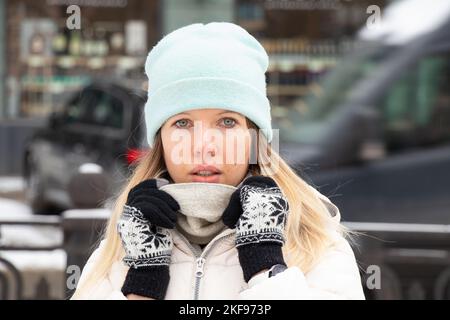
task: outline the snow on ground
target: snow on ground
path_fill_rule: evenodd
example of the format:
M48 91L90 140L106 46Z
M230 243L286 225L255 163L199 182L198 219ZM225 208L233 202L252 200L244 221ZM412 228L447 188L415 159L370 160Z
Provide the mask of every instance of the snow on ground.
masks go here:
M63 240L63 236L62 232L59 228L50 226L32 226L10 225L0 226L0 244L7 246L52 246L60 244ZM46 219L51 218L46 216L41 217L34 215L29 207L17 201L8 199L0 198L0 219L9 220L35 219Z
M39 246L57 246L63 243L63 232L59 227L47 226L0 225L0 245L5 246L13 246L28 247ZM32 271L37 271L46 273L50 270L64 271L66 267L67 255L63 249L45 251L5 251L0 252L0 256L13 263L21 272ZM30 207L25 204L15 200L0 197L0 220L14 221L51 220L58 219L58 216L44 216L34 215ZM87 217L101 219L108 219L111 210L103 208L96 209L78 209L68 210L63 214L65 219L82 219ZM7 192L18 191L23 187L19 179L0 177L0 192Z
M0 199L0 219L14 219L24 217L28 217L32 216L32 211L30 207L25 204L22 203L11 199L1 198Z
M63 239L63 231L56 227L46 226L30 226L8 225L4 225L0 227L0 244L4 246L56 246L62 243ZM0 256L11 262L21 271L32 270L64 270L66 266L66 255L65 251L61 249L47 251L1 251ZM7 220L42 219L50 218L46 216L41 217L33 215L31 210L27 205L11 199L0 198L0 219Z
M4 246L23 246L27 247L40 246L56 246L62 243L63 239L63 235L62 231L55 227L45 226L2 226L0 229L0 244Z
M16 268L21 271L32 270L44 270L46 271L51 270L64 271L66 267L67 259L66 252L62 249L56 249L49 251L4 251L0 253L0 257L4 258L13 263Z
M10 177L0 177L0 193L15 192L24 190L25 186L25 182L22 177L18 176L12 176Z
M93 209L74 209L66 210L63 214L65 219L84 219L88 218L95 219L105 219L105 220L109 218L111 213L111 210L106 208L97 208Z

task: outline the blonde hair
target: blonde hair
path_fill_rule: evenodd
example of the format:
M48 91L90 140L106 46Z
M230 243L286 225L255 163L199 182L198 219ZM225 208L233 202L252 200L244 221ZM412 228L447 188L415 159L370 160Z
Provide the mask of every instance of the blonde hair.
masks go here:
M286 243L283 247L283 252L288 266L297 266L305 273L312 269L324 252L336 243L331 233L335 232L347 238L350 234L349 230L333 218L324 203L320 198L320 193L308 184L292 170L288 164L274 151L263 136L258 137L257 164L249 164L249 169L252 174L259 174L272 177L276 182L288 200L290 209L286 227ZM113 263L122 259L125 254L121 244L121 240L116 229L116 225L126 201L128 193L132 187L144 180L159 177L165 170L160 129L156 135L154 147L144 156L139 158L132 174L127 180L114 202L112 213L102 236L99 240L104 239L103 248L95 260L91 273L87 275L83 282L79 284L72 298L76 299L81 297L85 293L94 288L96 283L106 276ZM249 127L257 128L252 121L247 120ZM277 167L274 171L269 164L277 162Z

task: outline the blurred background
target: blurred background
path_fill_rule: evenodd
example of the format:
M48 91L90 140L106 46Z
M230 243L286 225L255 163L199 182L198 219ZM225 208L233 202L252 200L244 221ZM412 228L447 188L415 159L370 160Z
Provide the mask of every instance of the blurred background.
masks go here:
M353 230L360 232L355 249L367 299L450 299L450 0L182 0L0 0L0 299L67 299L73 291L80 271L92 250L110 211L109 199L130 173L134 162L147 148L142 114L147 87L143 66L148 52L161 37L177 28L194 22L229 21L241 25L261 42L270 56L270 66L266 74L268 95L272 105L273 128L279 128L280 152L302 177L333 201L340 209L343 222Z

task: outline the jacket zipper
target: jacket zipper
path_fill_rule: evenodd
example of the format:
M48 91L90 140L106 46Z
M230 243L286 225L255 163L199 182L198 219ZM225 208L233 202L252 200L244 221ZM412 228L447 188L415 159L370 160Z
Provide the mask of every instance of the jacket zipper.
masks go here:
M199 291L202 278L204 274L204 266L206 262L206 258L213 247L218 243L223 240L234 235L234 233L230 233L215 240L213 244L206 250L199 254L198 255L199 250L192 246L190 242L181 234L180 235L183 240L188 246L194 254L196 259L196 268L195 277L194 300L198 300L199 296Z

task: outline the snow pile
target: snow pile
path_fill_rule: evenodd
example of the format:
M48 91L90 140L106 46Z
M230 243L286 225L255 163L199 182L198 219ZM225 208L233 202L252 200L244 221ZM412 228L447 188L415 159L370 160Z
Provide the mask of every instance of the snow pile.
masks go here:
M62 244L63 238L62 230L58 227L46 226L33 226L11 225L0 226L0 244L4 246L56 246ZM31 209L26 205L16 201L8 199L0 198L0 220L5 220L18 221L23 220L27 221L38 220L54 220L58 217L40 216L33 215Z
M395 1L381 12L381 21L375 25L370 27L366 26L359 31L359 37L364 40L375 41L382 41L388 44L400 45L408 42L422 35L441 27L444 23L450 19L450 0L435 0L431 1L417 0L403 0L401 1Z
M22 177L0 177L0 193L5 193L23 191L25 187L25 182Z
M32 270L50 270L65 271L66 268L67 258L66 252L62 249L57 249L49 251L4 251L0 253L1 257L7 259L5 260L11 261L16 268L21 271Z

